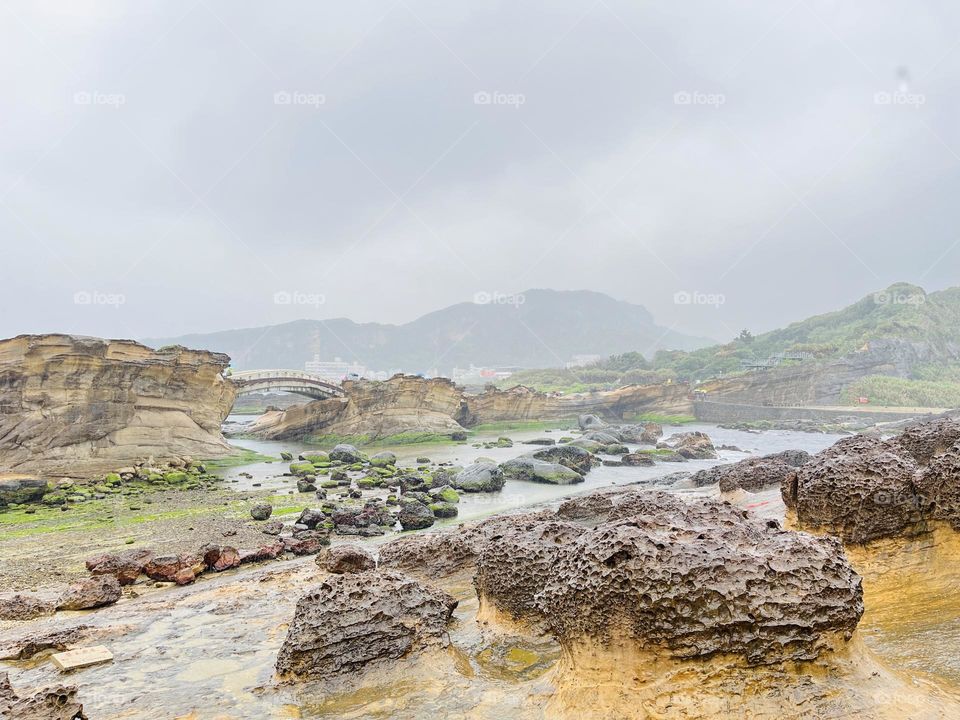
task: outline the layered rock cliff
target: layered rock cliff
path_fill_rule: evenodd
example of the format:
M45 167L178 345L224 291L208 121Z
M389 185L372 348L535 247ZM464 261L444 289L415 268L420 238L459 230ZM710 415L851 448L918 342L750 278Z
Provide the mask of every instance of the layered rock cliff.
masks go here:
M459 419L466 426L492 422L553 419L590 414L617 421L639 412L655 412L665 414L692 414L689 387L683 384L655 384L651 385L630 385L613 390L563 395L540 392L521 386L505 390L490 388L477 395L464 396L465 408Z
M112 340L54 334L46 335L24 335L0 341L0 471L15 471L49 476L88 477L151 457L158 462L176 460L184 457L207 458L223 456L233 452L221 435L220 427L235 399L235 387L220 375L230 362L226 355L177 347L154 350L130 340Z

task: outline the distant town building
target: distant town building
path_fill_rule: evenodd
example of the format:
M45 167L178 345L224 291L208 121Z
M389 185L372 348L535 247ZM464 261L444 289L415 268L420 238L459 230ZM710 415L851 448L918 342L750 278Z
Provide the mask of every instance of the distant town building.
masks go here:
M567 362L565 365L566 368L571 368L584 367L594 365L602 361L603 356L595 354L582 354L578 355L574 355L571 361Z
M322 361L317 353L313 360L305 362L304 367L305 371L319 376L331 382L339 382L345 379L353 379L366 377L367 372L366 368L356 362L346 362L337 357L332 361Z
M494 368L478 367L471 363L469 368L453 368L451 378L455 383L471 385L482 384L494 382L508 378L520 368L516 367L504 367Z

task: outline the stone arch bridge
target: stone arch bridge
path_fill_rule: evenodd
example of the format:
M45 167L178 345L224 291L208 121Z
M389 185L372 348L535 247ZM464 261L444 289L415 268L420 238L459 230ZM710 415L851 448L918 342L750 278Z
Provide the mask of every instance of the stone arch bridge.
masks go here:
M237 386L238 396L269 391L281 391L301 395L313 399L326 399L334 397L344 397L344 392L340 386L329 382L319 376L303 371L293 370L274 369L234 372L228 378Z

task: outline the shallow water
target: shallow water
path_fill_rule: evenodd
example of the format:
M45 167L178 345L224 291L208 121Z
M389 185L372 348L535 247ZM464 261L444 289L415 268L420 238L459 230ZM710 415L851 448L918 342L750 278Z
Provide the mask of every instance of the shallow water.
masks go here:
M87 715L98 720L133 718L145 720L239 718L255 720L300 718L543 717L545 701L556 690L551 680L560 652L552 641L489 634L476 620L477 602L468 576L444 581L443 586L461 600L450 631L451 649L405 662L401 671L377 670L352 683L275 685L271 671L297 600L319 573L311 557L224 572L183 588L143 588L141 596L92 613L67 613L24 624L22 630L61 628L83 623L102 629L105 635L88 643L108 645L116 657L112 664L80 670L63 679L46 659L5 665L15 686L36 686L62 681L78 685ZM912 559L897 573L880 573L864 563L869 610L860 627L865 642L893 669L913 678L932 677L953 688L960 682L960 569L953 561L952 548L915 546L891 548L891 557ZM650 468L595 467L584 484L560 487L509 481L501 494L463 496L458 522L505 509L552 500L610 484L630 482L710 466L717 461L662 463ZM695 425L670 430L705 430L718 445L729 444L760 454L798 447L813 452L832 444L838 437L785 431L754 434ZM419 456L428 456L435 461L469 462L481 455L502 461L535 448L517 441L542 436L559 438L563 432L507 432L517 443L514 448L485 450L462 445L406 446L393 448L404 466ZM734 501L771 517L784 515L778 492L774 489L757 495L742 495ZM250 440L236 443L269 454L307 450L309 446ZM260 463L228 473L248 472L261 479L281 474L286 465ZM723 450L721 461L734 461L749 455ZM292 486L292 478L270 477L281 487ZM716 494L716 487L678 492Z

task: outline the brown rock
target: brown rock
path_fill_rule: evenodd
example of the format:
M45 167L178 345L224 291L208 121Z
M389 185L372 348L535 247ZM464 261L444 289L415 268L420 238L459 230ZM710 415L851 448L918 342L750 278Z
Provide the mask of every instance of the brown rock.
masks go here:
M237 567L241 564L240 555L236 548L229 546L223 546L215 544L208 544L201 549L201 554L206 568L218 572L232 568Z
M339 545L323 551L317 558L317 565L328 572L335 574L357 573L375 569L376 562L369 552L358 546L352 545Z
M256 562L276 559L282 555L285 550L285 546L283 541L278 539L272 543L258 547L258 549L250 551L241 551L240 556L240 560L241 564L252 562Z
M153 580L165 582L174 582L180 585L192 583L204 570L206 566L202 558L189 554L154 557L144 568L144 573Z
M665 655L680 658L706 657L716 653L734 653L753 665L815 658L839 638L850 637L863 611L861 581L846 560L838 540L782 530L775 521L761 521L727 503L700 499L691 504L674 495L655 491L636 491L620 494L607 493L598 507L601 519L593 522L546 521L530 529L508 529L497 541L485 544L474 581L481 600L516 618L546 626L565 647L585 640L606 646L613 642L651 649L660 648Z
M37 594L15 593L0 595L0 620L8 620L21 621L54 614L57 605L53 598Z
M121 585L114 575L98 575L72 584L59 599L57 610L81 610L92 609L112 604L121 598Z
M121 585L128 585L133 584L142 572L145 566L153 559L154 555L152 551L144 549L136 549L117 553L100 555L86 560L86 568L94 575L114 575Z
M446 593L398 572L390 571L331 575L299 600L286 638L279 652L276 668L279 674L327 678L359 671L372 664L397 659L430 647L445 647L448 642L446 627L458 602Z
M876 438L861 435L842 439L788 475L780 486L784 501L795 513L799 527L820 530L837 535L847 542L864 543L875 539L915 533L923 530L921 506L914 483L918 468L912 457L901 455L899 446Z

